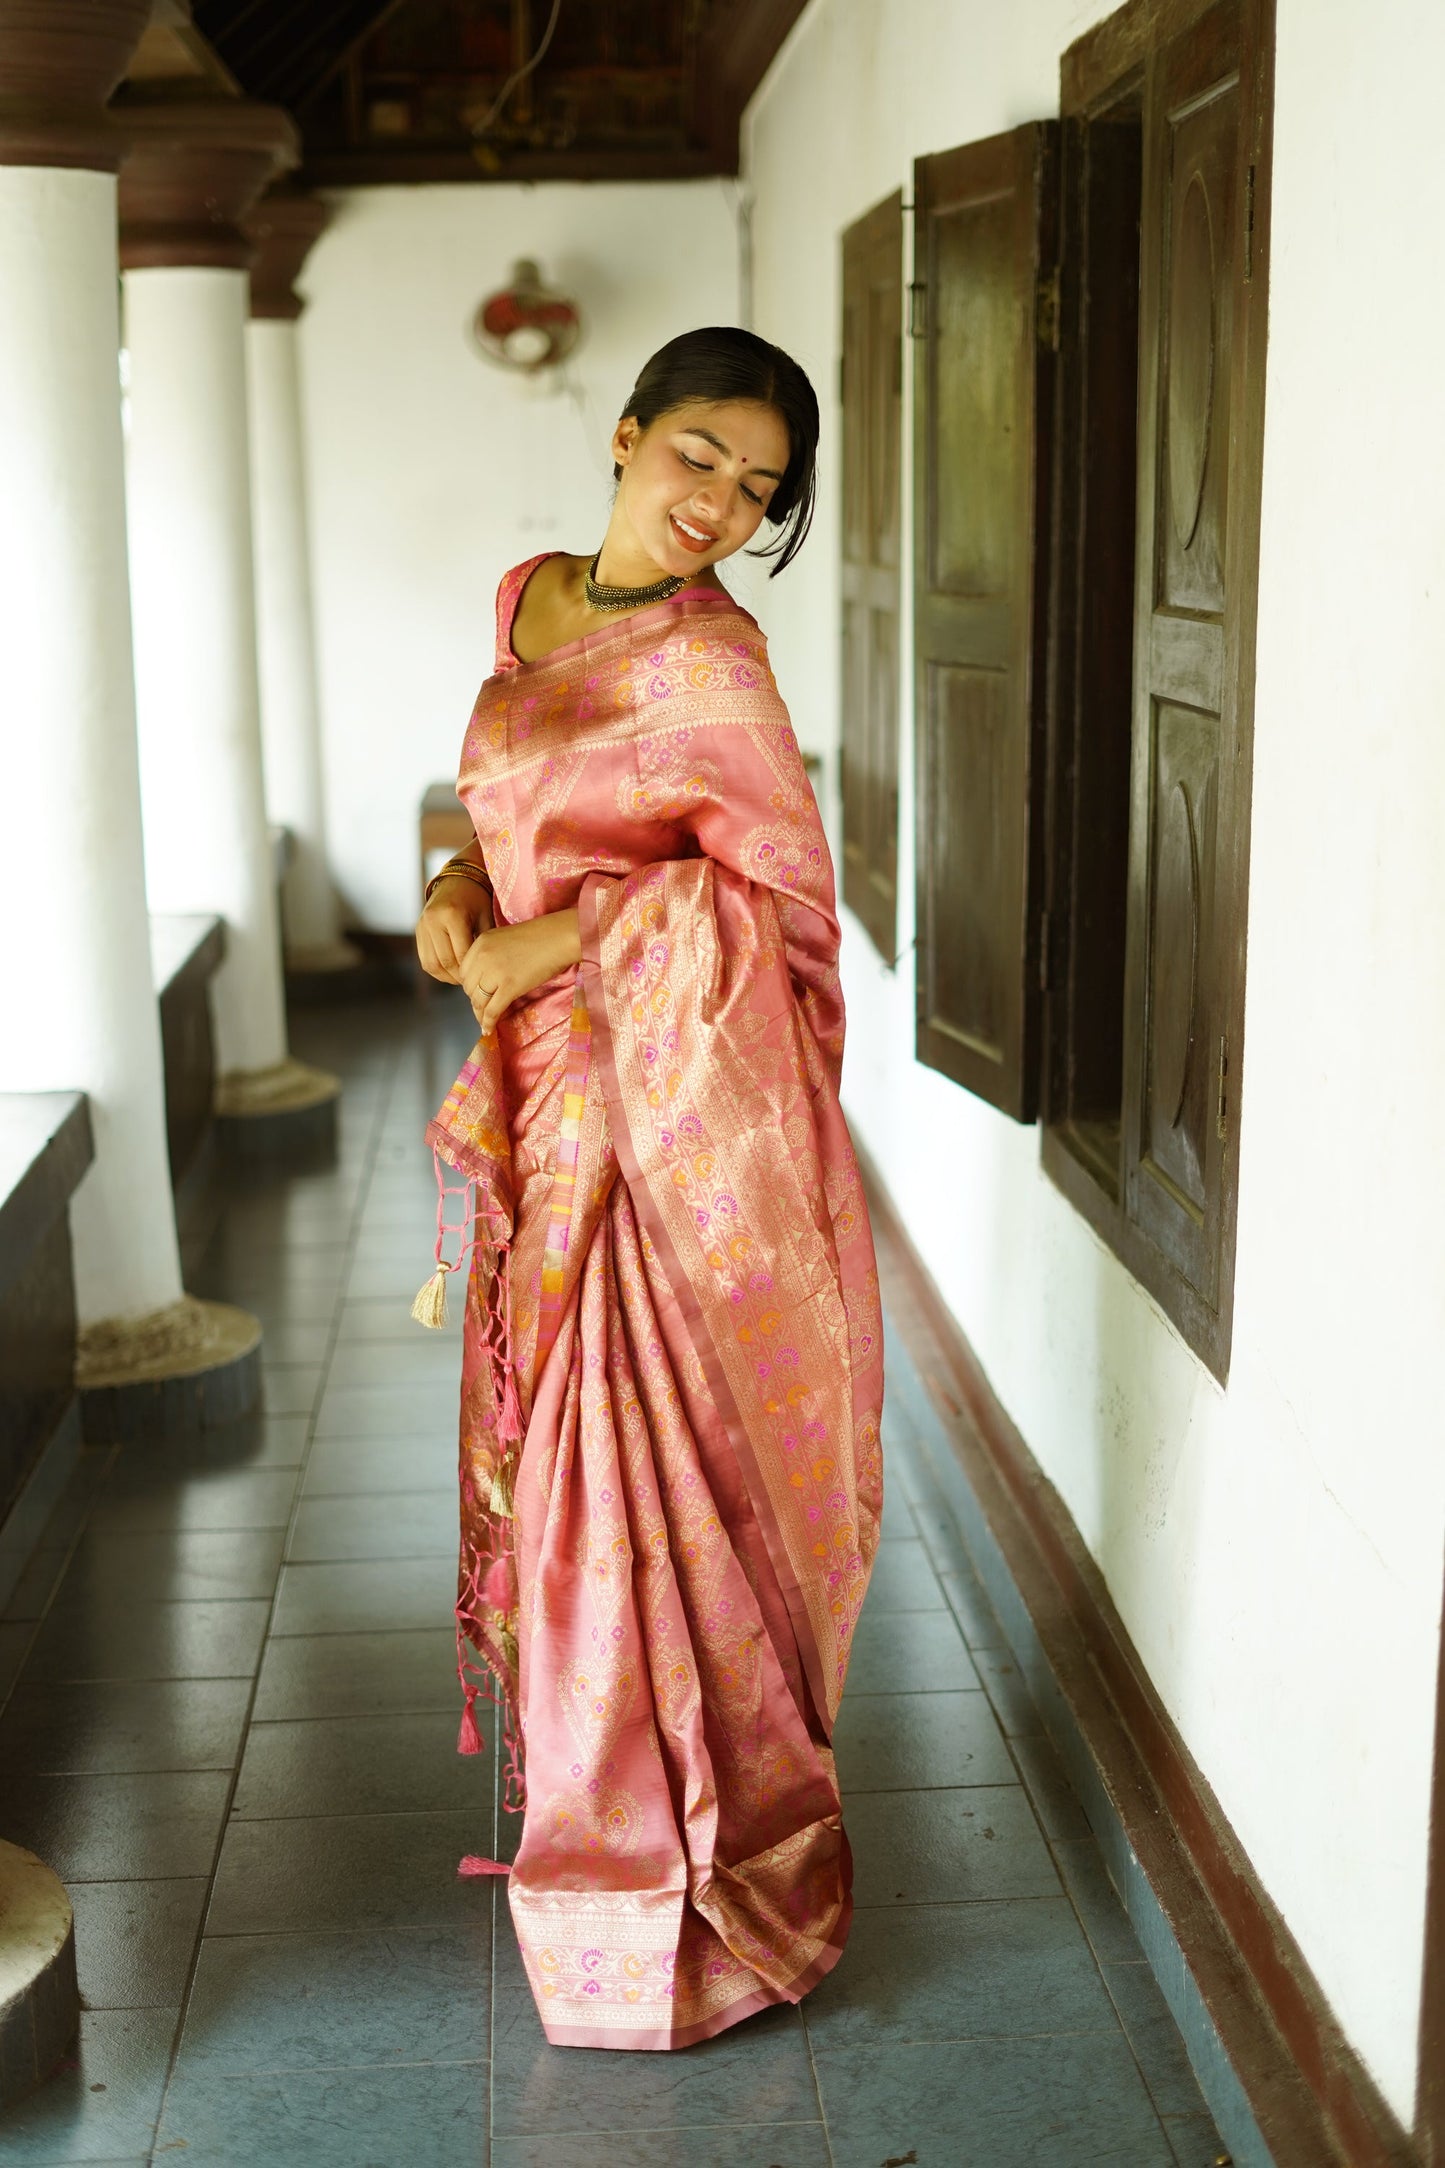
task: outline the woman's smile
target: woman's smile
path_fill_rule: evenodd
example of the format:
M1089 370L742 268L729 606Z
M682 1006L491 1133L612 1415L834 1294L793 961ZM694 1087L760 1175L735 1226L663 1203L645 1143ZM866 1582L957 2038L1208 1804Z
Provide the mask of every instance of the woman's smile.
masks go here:
M694 552L701 553L713 547L719 538L716 534L674 512L670 516L670 522L678 540L684 548Z

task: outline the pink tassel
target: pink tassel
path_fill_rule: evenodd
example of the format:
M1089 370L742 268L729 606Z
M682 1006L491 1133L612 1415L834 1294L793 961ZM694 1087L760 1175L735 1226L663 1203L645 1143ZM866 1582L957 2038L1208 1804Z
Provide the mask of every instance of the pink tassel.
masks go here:
M476 1855L466 1855L460 1860L457 1871L459 1877L508 1876L510 1872L509 1864Z
M477 1690L474 1686L466 1685L464 1708L460 1724L456 1751L461 1755L478 1755L486 1748L475 1717L474 1703Z
M502 1403L497 1435L504 1441L514 1441L521 1438L523 1434L519 1402L517 1396L512 1368L509 1362L504 1370Z

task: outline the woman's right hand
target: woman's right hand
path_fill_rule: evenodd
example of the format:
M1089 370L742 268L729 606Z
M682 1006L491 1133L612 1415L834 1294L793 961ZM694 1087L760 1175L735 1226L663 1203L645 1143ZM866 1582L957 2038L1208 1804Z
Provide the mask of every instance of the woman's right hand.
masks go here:
M418 957L424 972L443 983L460 984L461 965L477 936L491 929L494 923L489 892L478 883L460 876L439 882L422 913L415 930Z

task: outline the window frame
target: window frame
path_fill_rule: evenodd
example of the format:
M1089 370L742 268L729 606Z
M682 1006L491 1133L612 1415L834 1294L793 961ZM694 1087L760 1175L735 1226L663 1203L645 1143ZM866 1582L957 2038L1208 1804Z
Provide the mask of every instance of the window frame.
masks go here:
M1245 965L1269 254L1270 151L1273 107L1273 0L1238 0L1240 125L1234 181L1243 259L1233 285L1233 368L1227 526L1228 591L1224 607L1224 682L1220 704L1220 764L1230 796L1216 851L1214 1012L1219 1021L1217 1217L1209 1238L1213 1289L1200 1289L1139 1224L1130 1158L1130 1124L1138 1122L1140 1044L1141 940L1147 909L1147 866L1141 883L1139 754L1136 721L1127 934L1124 1072L1117 1176L1112 1185L1059 1120L1058 1056L1070 986L1069 738L1074 728L1069 664L1061 646L1072 619L1057 586L1051 604L1051 669L1044 1096L1041 1161L1045 1171L1221 1382L1227 1381L1231 1353L1244 1031ZM1221 0L1168 0L1150 7L1132 3L1074 44L1061 62L1061 110L1067 137L1142 84L1145 138L1141 207L1149 211L1151 78L1172 48L1219 7ZM1055 577L1066 577L1080 545L1081 513L1078 471L1069 472L1065 419L1055 497ZM1078 292L1065 258L1060 369L1062 412L1079 396ZM1152 424L1146 373L1157 364L1144 350L1147 317L1141 313L1139 530L1152 535L1153 505L1145 525L1145 428ZM1065 161L1062 217L1066 239L1077 232L1079 167ZM1139 584L1153 581L1152 562Z

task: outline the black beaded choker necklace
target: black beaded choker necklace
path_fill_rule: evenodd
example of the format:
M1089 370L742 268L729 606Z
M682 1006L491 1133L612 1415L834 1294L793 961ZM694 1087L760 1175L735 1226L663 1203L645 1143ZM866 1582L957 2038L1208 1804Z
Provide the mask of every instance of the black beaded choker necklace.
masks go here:
M590 608L601 611L629 610L669 600L688 584L685 578L678 576L666 576L649 585L634 587L598 584L596 574L600 553L600 547L591 562L584 577L584 591L586 603Z

